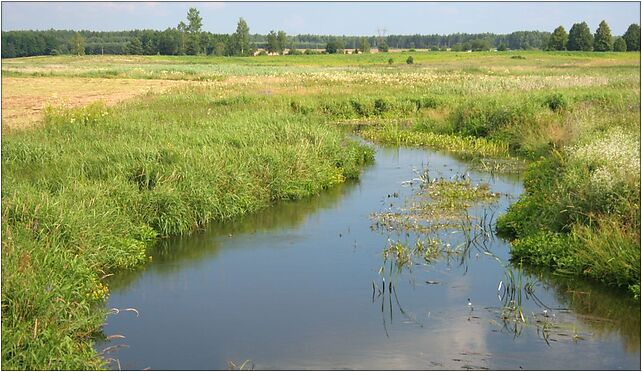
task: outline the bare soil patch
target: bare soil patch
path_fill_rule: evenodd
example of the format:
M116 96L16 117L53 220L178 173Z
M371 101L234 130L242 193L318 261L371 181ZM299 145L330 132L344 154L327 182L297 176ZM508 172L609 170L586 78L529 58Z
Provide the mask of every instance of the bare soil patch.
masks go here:
M148 92L158 93L189 82L183 81L137 79L114 79L92 78L62 77L2 77L2 131L26 129L30 127L41 119L43 110L47 105L75 107L83 106L99 100L111 105Z

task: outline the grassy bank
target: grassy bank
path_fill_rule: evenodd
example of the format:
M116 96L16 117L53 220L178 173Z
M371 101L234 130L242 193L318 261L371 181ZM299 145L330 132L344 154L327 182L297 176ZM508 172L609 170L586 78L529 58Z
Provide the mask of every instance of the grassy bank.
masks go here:
M615 286L628 288L635 297L640 296L640 126L639 87L634 85L608 85L598 88L578 88L490 95L482 98L442 100L440 116L413 115L404 121L384 122L370 126L363 132L365 137L384 143L423 146L447 151L459 157L483 164L487 170L504 172L524 168L525 162L530 164L526 170L525 193L498 222L497 232L512 240L512 260L553 268L558 274L583 276Z
M159 237L187 233L211 221L231 218L263 208L278 200L303 198L350 178L357 178L362 165L372 159L372 151L347 139L338 129L322 125L314 119L279 108L280 103L243 95L231 100L218 99L199 89L187 89L173 94L146 97L140 101L110 109L98 103L82 109L49 110L43 126L30 131L13 134L3 138L2 177L3 248L2 253L2 351L3 369L94 369L103 366L91 348L91 336L99 331L105 315L104 300L107 290L101 279L120 270L135 267L147 261L146 248Z

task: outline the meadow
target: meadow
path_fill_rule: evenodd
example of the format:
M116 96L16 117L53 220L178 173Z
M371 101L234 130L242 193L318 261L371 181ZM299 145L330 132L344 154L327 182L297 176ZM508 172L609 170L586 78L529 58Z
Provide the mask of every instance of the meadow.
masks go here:
M582 276L631 290L631 295L640 296L640 53L558 53L510 51L473 53L429 52L299 56L211 57L55 56L3 60L3 111L19 113L2 119L2 368L7 369L93 369L106 367L91 347L107 314L103 304L109 290L104 280L117 272L146 264L148 248L164 237L187 234L209 223L244 215L282 200L307 198L348 179L358 179L361 168L372 160L372 150L349 137L355 131L364 138L381 143L426 147L448 152L491 172L524 172L526 192L497 223L496 231L512 241L512 260L548 267L563 275ZM66 100L50 99L51 91L58 91ZM414 64L405 63L411 54ZM46 81L47 91L38 87Z

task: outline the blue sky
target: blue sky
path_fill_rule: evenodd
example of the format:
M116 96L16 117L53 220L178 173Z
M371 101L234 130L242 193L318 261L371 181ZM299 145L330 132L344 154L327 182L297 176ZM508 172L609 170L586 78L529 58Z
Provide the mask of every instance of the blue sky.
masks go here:
M203 30L218 33L233 33L239 17L244 17L250 27L250 32L265 34L271 30L282 30L293 34L375 35L378 28L386 28L388 34L423 34L476 33L480 32L507 33L522 30L551 31L560 24L568 31L573 23L586 21L594 31L602 19L606 20L614 35L622 35L631 23L640 23L640 2L473 2L466 3L456 2L429 3L425 2L72 2L2 2L2 30L39 29L82 29L102 31L141 29L145 28L162 30L168 27L174 27L184 18L189 7L196 7L203 18Z

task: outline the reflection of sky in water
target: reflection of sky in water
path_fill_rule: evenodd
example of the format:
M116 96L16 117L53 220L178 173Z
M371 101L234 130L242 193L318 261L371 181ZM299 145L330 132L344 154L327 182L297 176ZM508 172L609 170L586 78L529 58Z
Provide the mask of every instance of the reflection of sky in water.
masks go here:
M360 182L349 184L302 202L280 204L263 212L232 223L214 225L207 231L161 243L152 263L143 271L120 275L112 281L109 307L134 307L142 314L124 313L108 318L105 334L123 334L128 338L116 341L130 345L109 356L119 358L123 369L223 369L230 360L240 363L250 358L258 369L457 369L461 368L526 369L639 369L639 335L620 336L627 323L640 324L639 309L619 297L617 314L607 304L614 302L608 292L593 290L601 308L587 308L590 303L568 300L568 289L577 285L555 281L557 287L549 289L541 283L537 290L543 302L553 307L569 307L582 313L612 319L589 327L587 321L576 321L574 314L564 314L585 338L577 343L563 337L548 346L531 325L517 338L498 324L497 283L505 277L501 267L493 258L472 250L465 266L457 260L413 267L412 274L406 271L394 277L396 298L386 294L372 299L372 281L382 288L379 270L388 235L370 229L370 214L402 202L386 196L398 191L403 199L413 192L400 182L417 177L414 171L427 166L434 177L465 173L466 166L440 155L417 150L379 150L376 163L365 171ZM516 194L521 192L520 180L496 179L470 171L473 179L491 182L493 191ZM498 238L490 246L503 261L508 257L508 246ZM542 309L529 302L525 310L536 313ZM474 309L471 314L466 299L471 298ZM508 204L504 198L497 206L504 208ZM451 235L454 243L463 237ZM434 285L425 284L427 280L440 282Z

